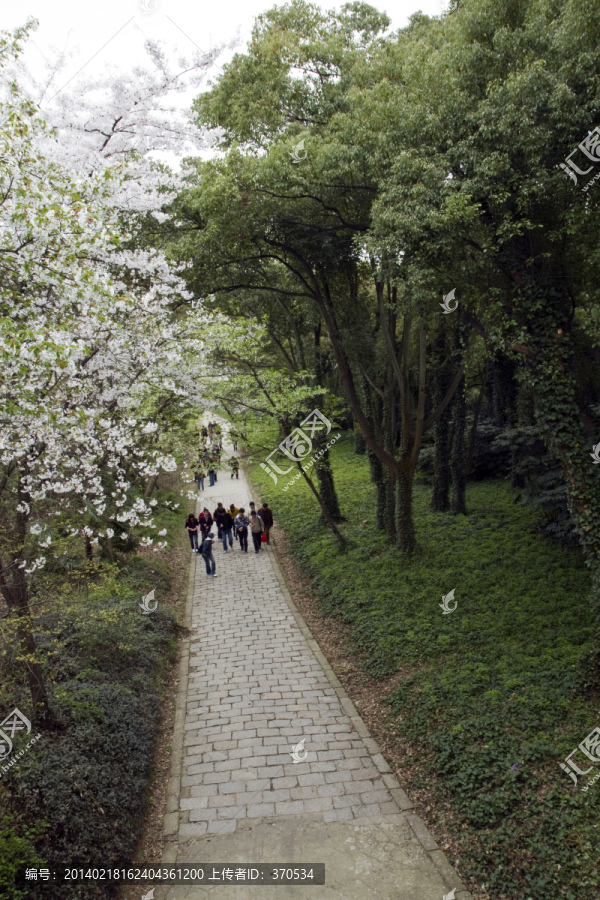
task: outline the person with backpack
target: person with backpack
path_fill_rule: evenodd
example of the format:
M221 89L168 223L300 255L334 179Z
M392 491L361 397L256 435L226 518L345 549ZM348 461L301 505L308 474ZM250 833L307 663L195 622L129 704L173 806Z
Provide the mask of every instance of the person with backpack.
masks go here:
M250 517L250 528L254 545L255 553L259 553L261 546L261 542L263 530L263 525L262 520L254 510Z
M235 518L234 522L234 526L240 542L240 550L247 553L248 551L248 532L249 520L245 513L244 508L240 508L238 514Z
M185 527L189 534L192 551L198 553L198 529L199 523L194 514L190 513L185 523Z
M273 526L274 522L272 512L267 503L266 502L262 504L260 512L260 516L262 520L266 537L266 543L269 543L269 534L270 530Z
M213 553L214 532L210 531L203 543L202 548L202 553L206 566L207 575L217 577L215 559Z

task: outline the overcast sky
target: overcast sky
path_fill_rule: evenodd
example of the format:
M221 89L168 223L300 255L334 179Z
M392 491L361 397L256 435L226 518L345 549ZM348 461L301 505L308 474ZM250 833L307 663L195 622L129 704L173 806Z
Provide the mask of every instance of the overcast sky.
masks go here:
M12 3L4 2L0 22L2 28L13 28L24 23L28 15L38 18L40 25L33 39L40 53L47 55L50 47L65 48L78 51L65 71L65 80L72 77L83 64L88 75L109 62L123 68L143 58L143 43L146 38L162 38L167 44L185 52L193 51L195 45L205 51L212 44L232 40L238 30L244 46L249 35L255 16L277 4L268 0L214 0L210 3L191 0L104 0L100 2L83 2L79 0L24 0ZM447 3L442 0L372 0L372 5L390 15L394 29L406 25L411 14L419 10L431 15L439 15ZM315 0L324 9L338 8L343 4L322 0Z
M176 59L180 53L191 57L196 47L205 52L216 44L228 43L238 36L241 44L233 51L226 52L217 60L221 65L235 53L244 51L256 15L278 5L272 0L151 0L102 0L95 2L76 0L3 0L0 27L7 30L25 24L28 17L37 18L39 25L26 49L24 60L31 71L40 75L44 58L55 57L53 49L73 54L57 80L58 87L68 86L69 93L77 95L77 79L84 74L92 79L108 67L126 71L136 64L147 60L143 44L148 38L162 40ZM420 10L428 15L437 16L447 7L447 0L371 0L371 5L389 14L394 29L406 26L410 15ZM330 0L313 0L324 9L340 8L344 3ZM181 95L177 105L188 109L194 96ZM214 80L219 73L219 67L213 67L209 77ZM173 163L168 153L164 159Z

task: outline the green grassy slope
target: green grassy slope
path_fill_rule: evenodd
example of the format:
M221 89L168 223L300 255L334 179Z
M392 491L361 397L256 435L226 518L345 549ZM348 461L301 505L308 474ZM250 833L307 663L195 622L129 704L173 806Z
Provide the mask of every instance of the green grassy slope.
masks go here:
M317 524L318 507L303 480L284 492L256 464L249 473L274 511L277 523L287 529L300 568L312 577L324 612L351 625L352 647L366 671L379 680L406 666L407 674L389 700L404 741L409 740L419 774L413 785L450 800L460 834L462 869L488 889L494 900L545 900L549 897L583 900L598 895L600 851L598 836L600 782L586 793L575 787L557 765L600 721L597 692L585 684L582 663L593 645L593 620L587 604L589 577L578 552L558 547L536 532L537 516L522 506L505 481L468 485L468 516L430 513L430 487L419 482L414 495L419 551L407 561L375 527L375 490L369 479L367 458L354 454L351 442L343 440L333 449L332 462L342 510L348 521L341 529L352 545L343 554L326 528ZM454 588L458 607L444 616L439 603Z

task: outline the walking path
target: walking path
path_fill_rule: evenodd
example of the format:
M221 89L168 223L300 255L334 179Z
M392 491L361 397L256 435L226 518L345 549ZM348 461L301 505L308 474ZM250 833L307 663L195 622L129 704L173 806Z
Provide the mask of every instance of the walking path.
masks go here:
M442 900L448 894L457 900L471 899L410 803L288 595L273 545L255 554L250 539L248 554L241 552L237 543L226 553L215 537L216 578L207 576L202 558L192 554L186 623L193 634L183 647L167 809L164 824L166 847L162 864L201 863L210 871L220 863L241 865L260 862L287 865L325 863L325 885L267 887L268 896L323 900L363 900L369 898L404 900ZM234 880L232 884L189 885L154 888L156 900L191 900L217 892L220 897L258 900L262 889ZM216 486L205 490L201 504L213 511L218 501L247 508L251 499L260 507L260 497L252 497L241 471L239 481L220 470ZM293 762L292 751L303 741L296 754L304 761Z

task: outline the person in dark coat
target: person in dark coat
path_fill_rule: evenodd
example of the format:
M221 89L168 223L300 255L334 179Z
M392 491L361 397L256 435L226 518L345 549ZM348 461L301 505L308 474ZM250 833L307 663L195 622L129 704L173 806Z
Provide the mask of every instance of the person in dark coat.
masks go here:
M194 514L190 513L187 518L185 523L185 527L189 534L192 551L198 553L198 529L199 523Z
M269 543L269 534L270 530L273 526L274 522L272 512L267 503L263 503L259 513L261 518L263 522L264 529L266 536L266 542Z
M244 508L240 508L238 513L235 518L234 523L240 544L240 550L247 553L248 551L248 532L249 520L245 513Z

